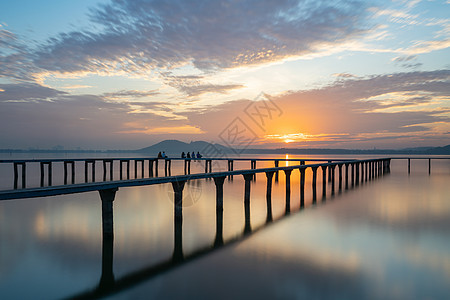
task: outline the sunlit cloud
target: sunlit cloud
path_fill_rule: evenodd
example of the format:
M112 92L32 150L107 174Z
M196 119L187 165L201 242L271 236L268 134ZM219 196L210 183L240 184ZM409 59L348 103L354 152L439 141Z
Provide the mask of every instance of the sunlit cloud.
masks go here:
M66 89L72 90L77 89L81 89L90 88L93 86L85 85L66 85L68 86L64 86L61 88Z
M103 96L109 99L133 99L152 96L158 95L160 93L156 90L143 91L131 90L123 90L119 91L110 93L104 93Z

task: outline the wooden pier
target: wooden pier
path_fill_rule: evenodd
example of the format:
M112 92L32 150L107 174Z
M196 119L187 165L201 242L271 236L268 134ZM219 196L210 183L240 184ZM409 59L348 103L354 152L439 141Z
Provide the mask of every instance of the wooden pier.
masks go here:
M288 159L293 165L280 167L278 163L284 159L195 159L205 164L204 173L190 174L190 166L193 159L184 159L184 175L171 176L171 160L181 159L164 159L165 177L158 177L158 159L127 158L123 159L34 160L4 161L0 162L13 164L14 176L14 189L0 191L0 200L11 200L98 191L102 205L102 270L99 284L90 290L70 297L70 299L94 299L118 292L180 265L203 256L218 248L226 246L244 239L251 233L266 227L274 222L272 211L272 191L273 181L277 182L279 172L285 172L285 214L279 220L291 214L291 201L299 201L301 211L305 206L305 197L306 171L310 168L311 178L312 203L317 204L317 170L321 169L322 179L322 202L326 202L327 194L334 195L336 191L343 192L390 173L391 158L356 160L348 160ZM170 183L174 192L174 245L172 258L167 261L151 266L116 279L113 270L114 227L113 216L113 205L118 188L159 184ZM183 191L187 180L213 179L216 190L216 235L212 246L203 248L187 256L183 254L182 235L183 213ZM244 227L241 235L224 242L223 235L223 204L225 179L243 175L244 187L243 203L244 207ZM250 207L251 197L251 182L256 180L256 174L265 174L266 182L266 198L267 212L265 224L256 228L252 228ZM41 181L47 182L48 186L26 188L26 166L30 163L40 164ZM54 174L52 168L57 163L64 164L64 185L51 185ZM75 183L75 161L84 165L85 183ZM292 176L300 176L299 187L299 199L292 199L291 194L292 187L291 180ZM104 182L95 182L95 161L102 161ZM226 160L228 171L213 172L212 165L215 160ZM234 170L234 161L250 161L250 169ZM113 180L113 163L117 161L120 165L120 180ZM257 161L274 161L274 167L264 168L257 168ZM134 179L130 179L130 165L134 161ZM398 158L408 160L408 174L410 171L411 158ZM429 172L431 172L431 158L429 162ZM87 181L90 173L92 181ZM148 169L144 168L147 161ZM45 177L45 166L47 170Z

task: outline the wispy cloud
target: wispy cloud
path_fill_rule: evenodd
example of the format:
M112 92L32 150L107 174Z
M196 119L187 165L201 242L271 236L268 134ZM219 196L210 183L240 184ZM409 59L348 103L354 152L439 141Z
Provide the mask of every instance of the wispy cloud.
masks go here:
M131 90L122 90L120 91L108 93L104 93L103 96L110 99L133 99L146 97L158 95L160 93L156 90L143 91Z
M36 67L42 70L61 73L74 72L107 72L124 71L130 74L137 73L147 73L158 68L172 68L189 64L203 70L230 68L238 66L260 64L309 53L315 50L319 44L339 44L364 30L365 1L345 0L337 2L300 0L294 1L231 1L227 2L215 1L174 1L114 0L91 10L91 20L101 26L103 32L78 31L63 33L48 40L46 44L26 53L19 52L16 46L16 55L26 54L25 58L34 64L24 69L36 73ZM27 77L18 70L4 70L4 74ZM13 65L11 56L4 56L2 68ZM0 39L7 42L13 39L6 31Z

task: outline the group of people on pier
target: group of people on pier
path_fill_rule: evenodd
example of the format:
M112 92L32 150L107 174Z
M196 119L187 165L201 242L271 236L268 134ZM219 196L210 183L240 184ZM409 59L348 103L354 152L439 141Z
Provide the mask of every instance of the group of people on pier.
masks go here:
M186 155L185 152L182 152L181 154L181 158L202 158L202 156L198 151L196 155L195 152L191 152L193 153L191 155L190 152L186 152L188 153Z
M192 153L188 152L187 153L187 154L184 152L181 153L181 158L201 158L203 157L198 151L196 155L194 151ZM157 158L168 158L164 151L163 152L159 152Z

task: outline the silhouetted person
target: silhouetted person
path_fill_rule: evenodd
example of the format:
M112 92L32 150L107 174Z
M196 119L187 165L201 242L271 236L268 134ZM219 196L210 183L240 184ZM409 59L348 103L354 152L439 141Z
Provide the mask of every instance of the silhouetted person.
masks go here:
M198 151L197 154L197 158L202 158L202 156Z
M191 158L190 152L187 152L187 158Z
M182 152L181 157L182 158L186 158L185 152Z
M192 152L191 157L194 158L196 157L194 152Z
M157 157L160 158L162 158L163 157L161 153L162 152L159 152Z
M162 156L162 158L167 158L167 154L166 156L165 151L163 151Z

